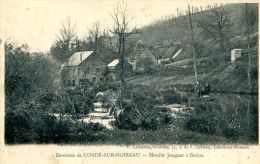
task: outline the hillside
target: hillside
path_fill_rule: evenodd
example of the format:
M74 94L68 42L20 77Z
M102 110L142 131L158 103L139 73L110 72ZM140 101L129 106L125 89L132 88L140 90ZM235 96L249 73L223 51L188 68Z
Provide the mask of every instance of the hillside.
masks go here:
M195 49L197 60L198 80L203 83L207 82L211 84L213 90L217 91L240 92L248 92L248 82L247 78L248 62L248 57L246 53L236 62L233 65L230 61L231 50L235 48L241 48L245 52L247 45L247 38L245 34L246 29L245 22L245 4L229 4L222 7L222 10L224 10L231 22L231 31L228 32L228 44L225 45L226 50L225 54L221 49L219 44L210 44L213 42L209 37L205 36L199 24L208 19L212 11L210 10L196 13L192 15L195 43ZM153 85L157 87L162 87L175 85L191 85L195 84L193 61L191 52L190 29L188 16L184 15L166 20L161 20L143 28L141 34L135 35L132 39L145 45L156 47L160 46L169 45L169 43L181 41L181 45L187 53L181 57L181 60L163 66L159 68L154 68L153 71L131 79L128 82L132 84ZM250 4L248 7L250 18L250 35L249 39L250 49L253 63L251 73L253 85L253 89L256 93L258 90L258 12L258 8L256 4Z
M219 91L240 92L249 92L248 79L247 71L248 69L248 57L246 56L242 56L238 61L233 64L225 64L221 65L215 70L211 72L211 75L208 75L205 79L205 81L208 81L214 84L212 89ZM251 64L253 65L251 71L252 80L253 86L253 90L256 94L258 91L258 56L253 54L252 59L253 63Z
M178 40L183 42L183 44L190 42L190 27L189 22L188 15L183 15L185 16L180 16L169 19L156 21L152 24L146 26L141 29L142 33L134 36L132 40L142 40L144 43L153 45L162 44L167 42L167 40ZM226 12L230 19L232 23L231 27L232 31L231 37L234 37L243 33L245 30L244 24L245 24L245 4L229 4L222 7L222 9ZM194 38L198 41L202 42L206 44L208 40L205 40L205 38L201 33L201 28L199 27L199 23L206 19L208 15L210 15L211 10L207 10L209 11L204 11L192 14L192 19L194 34ZM258 13L257 15L258 8L256 4L249 4L250 16L251 21L252 31L256 32L258 29Z
M212 90L216 91L235 92L248 92L248 83L247 76L248 63L247 56L245 55L232 64L230 61L215 57L209 57L200 59L198 63L204 63L199 65L198 70L199 73L198 80L204 84L207 82L212 85ZM141 76L136 77L128 80L128 83L137 85L141 84L144 85L153 85L156 87L161 88L171 86L187 85L189 89L195 82L193 65L193 61L191 59L187 59L166 66L162 69L156 71L152 74ZM251 75L252 75L253 89L255 93L258 92L258 55L254 54L253 59Z

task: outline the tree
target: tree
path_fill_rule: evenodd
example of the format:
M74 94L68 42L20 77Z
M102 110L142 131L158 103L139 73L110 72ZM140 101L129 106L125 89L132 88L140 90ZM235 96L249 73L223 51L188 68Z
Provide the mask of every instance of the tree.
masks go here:
M250 27L253 23L251 22L249 18L250 14L248 7L248 5L246 2L245 7L245 12L246 12L245 16L246 20L245 21L246 27L247 45L248 64L248 68L247 72L248 78L249 91L250 95L250 100L248 104L248 128L250 133L249 137L254 139L258 139L258 109L256 105L255 105L257 101L252 94L253 94L252 79L251 72L252 74L252 56L251 58L252 52L250 52Z
M197 70L196 63L196 57L194 44L193 31L192 21L191 17L190 6L188 5L189 20L190 24L191 34L192 48L193 61L194 65L193 63L194 68L194 72L196 81L197 84L198 80Z
M137 33L137 29L135 28L131 28L130 25L130 17L129 13L127 9L127 5L125 4L118 3L116 7L115 7L111 16L114 21L114 30L110 31L117 37L118 48L117 46L119 56L120 70L120 78L121 84L119 92L120 102L120 106L122 110L122 92L124 81L124 76L123 78L125 66L125 50L127 37L134 33Z
M11 42L9 43L5 43L5 136L6 142L10 143L17 142L31 142L37 140L38 136L41 132L43 127L46 127L43 125L43 119L47 114L50 108L43 108L47 106L46 104L41 104L38 102L38 98L43 95L52 92L52 88L54 80L54 66L46 56L46 55L39 53L35 53L33 54L29 52L29 48L26 44L20 45Z
M92 49L94 49L96 51L98 47L101 43L101 33L100 26L99 22L96 22L92 27L92 29L89 29L88 32L88 39L90 43Z
M29 48L26 44L18 45L12 43L5 43L5 86L6 96L8 100L14 99L16 101L20 99L25 99L31 97L33 98L36 94L43 93L48 91L52 88L54 80L55 75L54 66L46 56L40 53L35 53L33 54L29 52Z
M212 9L209 14L210 15L207 15L203 21L199 22L199 26L202 30L203 34L208 38L212 40L213 43L215 43L219 44L221 49L224 53L228 51L227 47L230 37L231 27L230 14L222 8L218 8L216 9Z
M63 23L61 28L59 31L59 33L56 38L55 43L51 48L50 52L51 54L52 55L57 58L57 60L61 62L65 62L70 56L75 47L74 48L75 43L73 43L77 40L76 33L76 24L72 25L70 19L68 18L65 23Z

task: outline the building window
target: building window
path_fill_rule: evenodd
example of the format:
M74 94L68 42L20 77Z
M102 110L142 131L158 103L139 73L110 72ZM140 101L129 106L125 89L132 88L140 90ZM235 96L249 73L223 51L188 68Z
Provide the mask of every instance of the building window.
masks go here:
M70 80L66 80L65 82L65 86L69 86L70 84Z
M84 73L87 74L90 72L90 68L85 68Z
M72 80L72 84L70 85L75 86L75 80Z
M100 68L96 68L96 73L99 73L100 72Z

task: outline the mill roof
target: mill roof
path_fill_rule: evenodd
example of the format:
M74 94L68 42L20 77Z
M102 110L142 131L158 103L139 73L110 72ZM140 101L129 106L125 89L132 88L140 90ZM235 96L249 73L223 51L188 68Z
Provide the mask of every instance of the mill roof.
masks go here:
M67 62L63 63L62 66L76 66L80 64L85 60L92 54L93 54L94 51L84 51L80 52L76 52L69 58Z
M109 67L114 67L119 63L119 59L116 59L114 60L107 65Z

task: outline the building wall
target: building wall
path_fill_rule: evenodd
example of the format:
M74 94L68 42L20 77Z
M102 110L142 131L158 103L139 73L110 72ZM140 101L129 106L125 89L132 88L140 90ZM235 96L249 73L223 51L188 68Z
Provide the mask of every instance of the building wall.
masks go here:
M65 78L65 86L68 87L73 87L77 86L81 83L85 83L88 81L95 83L99 83L103 80L105 71L106 69L106 64L94 53L93 53L79 65L77 66L70 66L65 68L63 68L67 70L64 75L65 75L64 80Z
M116 81L120 79L119 74L114 72L111 72L107 73L106 77L106 81Z
M90 56L83 62L79 65L79 70L78 77L79 81L82 80L86 79L94 83L99 83L103 80L105 71L106 71L106 64L107 63L103 62L95 53Z
M109 67L107 68L106 81L116 81L120 80L120 64L118 64L114 67ZM124 67L124 77L128 77L132 75L133 73L133 69L132 65L127 62Z
M174 62L180 61L183 60L187 58L187 55L185 51L183 50L185 49L183 49L178 56L171 60Z
M153 54L148 51L149 52L145 52L141 53L137 58L136 56L136 65L135 72L138 73L143 73L150 69L156 68L157 66L158 61Z

